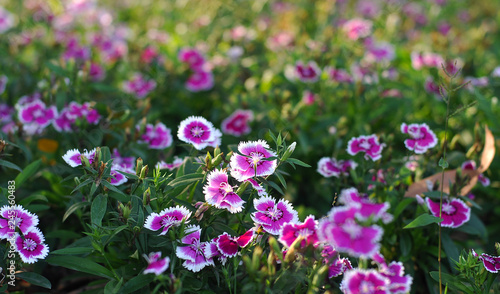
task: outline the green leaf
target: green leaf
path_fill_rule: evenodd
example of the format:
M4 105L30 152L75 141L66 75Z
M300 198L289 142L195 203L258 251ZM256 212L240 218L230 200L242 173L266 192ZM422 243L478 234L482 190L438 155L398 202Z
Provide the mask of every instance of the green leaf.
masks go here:
M287 162L290 162L300 166L307 167L311 167L310 165L303 162L297 159L293 158L289 158L288 157Z
M123 278L121 278L120 281L113 280L108 282L104 288L104 294L117 294L120 289L123 283Z
M61 255L72 255L87 254L92 252L93 250L93 248L87 247L68 247L70 248L65 248L49 252L52 254Z
M39 194L33 194L35 195L31 195L25 198L20 201L19 200L19 204L23 206L24 207L28 206L31 202L39 200L44 202L48 202L48 200L46 196Z
M101 226L102 224L102 220L106 212L107 206L107 197L101 194L100 194L92 201L91 210L91 220L92 224L96 224L97 226Z
M199 173L196 173L192 174L188 174L177 178L171 181L168 185L174 187L186 186L190 184L200 180L203 179L204 175Z
M415 198L406 198L404 199L398 203L398 204L395 208L393 214L394 219L397 219L401 213L405 210L408 205L416 201Z
M33 162L24 168L24 169L20 174L19 173L15 179L15 182L16 188L20 187L26 180L35 174L38 170L41 164L41 159L40 159Z
M126 294L131 293L140 289L148 285L155 279L155 275L153 274L144 275L140 274L131 279L123 285L122 290L118 293L122 294Z
M455 269L454 265L455 265L454 261L458 262L460 253L457 247L451 238L449 234L449 232L442 234L442 244L447 256L447 258L452 269Z
M419 216L414 220L404 227L404 229L406 229L424 226L434 223L439 223L443 221L442 219L426 213Z
M71 74L64 69L63 68L52 63L47 61L48 62L45 62L46 67L50 69L53 72L58 75L62 77L69 77L70 75Z
M70 206L63 216L62 222L64 222L72 213L78 209L83 207L89 205L89 202L78 202Z
M446 273L441 273L443 284L447 285L449 288L455 291L462 291L468 294L473 294L475 293L462 283L455 277L451 275ZM439 272L437 271L433 271L429 273L431 274L430 275L434 280L439 282Z
M284 193L282 189L275 183L271 181L267 181L267 185L268 184L276 190L281 194L284 195Z
M107 181L102 181L101 183L110 190L123 195L127 195L120 190L118 189L117 188Z
M99 264L89 259L75 256L54 256L47 259L47 262L52 265L65 267L73 270L103 277L105 278L114 279L112 272L106 268Z
M476 235L480 236L483 240L486 240L487 236L487 232L486 228L484 224L475 213L471 213L469 221L464 224L456 229L456 230L467 233L472 235Z
M72 194L76 191L85 186L93 182L93 179L90 178L81 183L74 189L73 190L70 194Z
M285 180L282 175L278 172L275 173L275 174L284 188L287 189L286 181Z
M17 165L7 161L0 159L0 165L4 166L9 168L19 170L17 171L22 172L22 169L18 166Z
M41 275L33 272L23 272L19 273L16 273L16 277L18 277L33 285L39 286L47 289L51 289L51 284L49 280Z

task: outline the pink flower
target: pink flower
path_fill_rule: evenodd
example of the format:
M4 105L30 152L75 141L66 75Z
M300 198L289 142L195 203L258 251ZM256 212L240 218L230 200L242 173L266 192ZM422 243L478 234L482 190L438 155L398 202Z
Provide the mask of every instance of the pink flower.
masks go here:
M22 236L16 233L16 237L14 242L16 249L24 263L32 264L38 261L38 259L43 259L47 256L49 249L47 245L43 243L45 241L43 235L37 227L33 227L30 231L26 233Z
M343 30L346 34L349 39L354 40L358 40L359 38L363 38L368 36L371 34L372 30L372 21L356 18L348 21L343 24L342 27Z
M365 136L353 137L348 143L347 152L351 155L355 155L360 152L365 152L365 159L371 158L373 162L374 161L378 160L382 157L381 153L385 145L386 144L380 144L376 135L372 134L373 135Z
M391 294L401 294L408 293L411 289L413 278L409 275L404 275L405 271L403 264L400 262L396 262L394 261L387 265L383 256L379 253L374 255L373 260L378 263L379 267L379 273L383 276L389 279L389 284L387 288Z
M318 166L317 171L319 173L323 176L328 178L329 177L339 177L342 171L340 166L335 158L326 157L322 157L318 162Z
M278 240L285 246L290 247L295 240L300 236L304 238L301 243L301 247L305 247L307 245L315 245L318 241L317 232L316 234L317 221L313 218L315 217L311 215L305 218L304 223L288 223L284 224L280 232L280 236Z
M113 164L116 165L126 168L128 168L133 169L135 165L135 157L127 157L121 156L117 148L114 148L112 152L111 157L113 160Z
M412 66L415 70L419 70L423 67L431 67L440 68L442 64L444 64L445 63L443 58L438 54L434 53L428 53L430 52L424 53L412 52L411 55L411 60Z
M471 160L469 160L462 163L461 168L463 170L474 170L476 169L476 165L475 161ZM485 187L489 186L490 184L490 179L485 176L483 175L485 174L479 174L478 177L478 181Z
M424 154L427 150L436 146L438 142L437 138L433 131L425 123L419 124L412 124L408 125L404 122L401 126L402 133L410 135L411 139L406 139L404 142L407 149L413 151L417 154Z
M216 148L219 146L221 146L222 137L222 133L219 129L215 128L214 129L214 140L211 141L207 143L207 146L210 147Z
M140 61L143 63L149 64L155 60L158 60L160 56L157 49L151 46L147 46L142 52L140 56Z
M188 48L184 48L182 49L181 49L178 55L179 60L184 63L187 63L193 71L201 71L203 66L205 63L205 59L200 52L199 53L196 49Z
M239 109L234 112L222 122L221 127L223 133L232 135L238 137L250 133L251 129L248 123L254 120L253 112L250 110L243 110Z
M236 238L232 237L226 232L218 236L214 241L218 251L225 259L236 256L240 247L246 247L254 238L255 234L254 230L251 229L241 236ZM211 254L213 258L215 252Z
M367 270L357 269L353 269L348 271L344 274L344 278L341 283L340 288L344 294L360 294L364 293L368 294L387 294L387 291L390 281L375 270L371 269Z
M469 221L470 217L471 210L462 200L454 198L456 199L449 200L447 199L443 201L442 208L442 213L441 218L444 220L439 224L443 227L457 228L461 226L465 223ZM440 203L430 200L430 198L426 198L426 204L433 216L439 217Z
M158 276L159 275L163 273L168 267L170 262L170 258L169 257L161 258L161 252L152 252L147 256L143 253L143 257L147 260L148 264L147 268L144 270L143 274L153 273Z
M340 83L353 83L353 79L351 75L344 69L338 69L328 66L324 69L328 74L329 78L333 81Z
M213 259L205 256L204 252L209 243L200 241L201 229L199 226L188 226L186 229L186 235L181 240L182 246L178 246L176 250L176 254L178 258L185 260L183 264L184 267L194 272L198 272L206 266L210 265L214 265Z
M95 81L102 81L105 77L105 72L102 66L96 63L92 62L90 65L88 72L88 77L89 75L90 80Z
M392 216L387 212L391 205L387 202L381 203L375 203L365 195L359 193L356 188L349 188L341 191L339 198L339 202L347 206L356 208L355 216L357 220L361 221L365 221L370 220L374 222L380 219L386 224L392 221Z
M85 61L89 59L91 53L90 48L86 47L80 45L77 39L73 38L72 37L66 45L66 50L63 54L63 58L66 60L73 59L81 61Z
M142 74L136 73L130 80L123 83L123 90L127 93L134 95L139 99L143 99L144 98L152 91L156 88L156 82L153 80L146 80Z
M157 125L147 124L145 128L145 132L141 136L141 140L137 142L143 143L147 143L150 149L159 149L161 150L167 148L172 145L173 139L171 134L171 130L162 123L157 123Z
M279 50L293 47L294 37L294 35L288 32L280 32L276 34L271 36L266 40L266 44L268 48L272 51L277 51Z
M222 170L216 169L209 174L207 178L207 183L203 190L205 197L206 202L220 209L225 209L234 214L234 213L241 212L243 208L244 201L233 191L233 187L230 186L228 182L228 176L226 172Z
M323 261L324 264L330 264L328 274L328 278L330 279L338 276L353 268L348 258L340 258L340 256L331 245L325 244L320 255L324 258Z
M164 209L159 213L151 213L147 218L145 222L144 227L152 231L156 231L163 228L160 235L165 235L171 227L176 226L180 226L182 222L188 223L188 220L191 215L191 213L186 207L182 206L177 206Z
M62 157L65 162L72 167L76 167L82 164L81 157L82 156L86 157L89 161L89 163L92 163L94 158L95 149L94 149L90 151L85 150L83 153L80 152L76 149L69 149Z
M1 7L0 8L0 34L3 34L14 26L14 16L9 12Z
M239 181L243 181L253 177L264 177L273 174L277 166L277 160L263 160L272 157L276 157L276 153L269 151L269 145L263 140L256 141L240 142L238 146L238 150L242 155L235 153L232 156L230 161L231 175L232 176Z
M482 261L484 266L486 270L492 273L498 273L500 269L500 257L496 256L492 256L484 253L477 258Z
M155 166L160 168L160 170L165 169L169 169L167 170L171 171L180 166L183 164L184 160L183 158L178 158L180 157L175 156L173 162L171 163L167 163L163 161L158 162Z
M46 107L45 103L40 100L36 100L20 107L18 111L18 117L20 122L26 125L30 124L36 126L41 129L47 127L57 116L57 110L55 106Z
M295 67L295 76L301 81L307 83L313 83L318 81L321 73L321 71L317 64L313 61L309 61L305 66L302 61L297 61Z
M213 88L214 84L214 77L212 72L210 71L204 71L200 70L193 73L192 74L188 79L185 84L186 89L192 92L196 92L209 90Z
M14 112L14 111L13 107L11 107L7 104L4 103L0 104L0 124L4 124L8 123L12 121L12 116Z
M113 164L110 171L111 179L110 178L110 183L115 186L118 186L127 182L128 180L125 175L124 175L118 171L121 171L134 174L135 171L131 168L126 168L122 166L113 163Z
M179 126L177 135L180 140L184 142L192 144L197 150L201 150L208 146L209 143L215 140L215 133L213 124L202 117L196 116L191 116L181 122Z
M436 83L432 77L433 76L428 76L425 81L424 86L424 88L427 93L432 94L434 95L436 99L441 100L442 98L441 93L442 91L443 95L446 95L446 91L439 85ZM441 92L440 90L441 88Z
M394 46L386 42L380 42L369 47L365 55L365 59L370 63L377 62L377 63L388 62L392 61L395 57L395 51Z
M302 102L306 105L310 105L314 104L314 102L318 99L318 95L317 95L312 92L307 90L303 92L302 98Z
M364 17L373 18L379 15L381 10L378 2L367 0L362 0L357 3L356 11L360 14L364 16Z
M383 229L377 225L365 226L360 225L356 220L360 214L359 209L355 206L346 206L342 207L333 207L327 218L321 219L318 226L318 236L320 241L325 242L341 252L345 252L355 257L369 258L379 250L380 246L379 242L383 234Z
M282 199L276 203L274 198L268 196L266 197L262 197L258 199L254 199L254 206L257 211L251 214L251 218L256 224L261 225L264 230L269 233L274 235L278 235L282 228L285 223L298 223L298 213L294 210L292 205L286 200Z
M29 230L30 231L38 225L39 221L38 216L27 211L21 205L17 205L13 206L4 205L0 210L0 229L0 238L2 239L11 238L15 233L18 227L22 234L26 234Z

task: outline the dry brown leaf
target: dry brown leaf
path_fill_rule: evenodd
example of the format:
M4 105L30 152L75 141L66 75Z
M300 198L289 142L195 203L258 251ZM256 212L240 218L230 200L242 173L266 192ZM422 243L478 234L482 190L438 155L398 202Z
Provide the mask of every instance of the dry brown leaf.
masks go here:
M492 162L495 154L495 144L493 135L486 125L485 128L485 143L481 157L481 164L475 171L466 170L461 173L465 175L469 175L470 180L460 191L461 195L464 196L468 194L476 184L478 179L478 175L487 170ZM445 193L449 193L451 184L455 183L455 180L457 169L445 171L444 176L444 181L442 181L442 172L438 173L414 183L409 187L404 196L407 197L414 197L418 194L421 194L429 191L427 183L429 180L433 185L437 180L440 184L439 189L441 189L441 186L444 182L443 191Z

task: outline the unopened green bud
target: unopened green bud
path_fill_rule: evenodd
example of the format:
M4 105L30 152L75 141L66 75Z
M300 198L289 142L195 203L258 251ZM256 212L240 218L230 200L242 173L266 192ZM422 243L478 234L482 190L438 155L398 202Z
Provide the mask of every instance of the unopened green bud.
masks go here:
M142 181L143 180L145 179L147 175L149 170L148 165L146 165L141 169L139 177Z
M78 177L74 177L74 181L76 185L76 186L80 185L81 182L79 178Z
M296 142L294 142L290 145L289 145L287 149L284 153L282 157L281 161L286 161L294 151L296 146Z
M219 147L216 147L214 151L214 157L217 157L220 153L221 155L221 151Z
M205 165L209 171L210 169L211 171L211 167L212 157L208 151L207 154L205 158Z
M237 189L236 194L240 195L241 196L242 194L246 189L249 184L249 182L243 182L245 183L241 184L239 188Z
M226 161L230 161L231 158L233 154L233 151L232 151L228 153L225 158Z
M82 155L80 155L81 159L81 161L83 164L85 166L90 168L90 164L89 160L86 156Z
M223 154L218 154L212 161L212 166L217 167L221 163L223 158L222 155Z
M150 201L151 191L149 186L143 194L143 205L145 206L149 205Z
M141 171L143 167L143 161L141 157L139 157L138 159L137 157L136 164L136 175L139 176Z

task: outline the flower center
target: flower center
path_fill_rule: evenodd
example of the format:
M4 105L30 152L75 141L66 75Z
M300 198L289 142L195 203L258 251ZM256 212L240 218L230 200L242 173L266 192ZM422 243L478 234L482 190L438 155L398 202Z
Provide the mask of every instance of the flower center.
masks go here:
M350 235L351 239L354 239L360 236L361 235L362 227L359 225L353 220L349 219L342 225L343 230Z
M33 117L39 117L43 116L43 111L41 109L37 109L33 111Z
M222 194L226 194L230 192L233 192L233 189L228 183L224 182L220 184L220 191Z
M456 209L454 206L449 203L443 203L442 207L442 211L447 214L450 215L455 213Z
M261 159L266 157L264 155L264 154L260 152L251 152L249 155L250 157L251 158L246 160L251 164L258 166L262 164Z
M313 233L312 231L307 228L305 228L300 230L299 230L295 233L296 237L303 237L305 239Z
M273 207L269 207L266 212L269 218L270 217L273 221L277 221L279 220L283 217L283 213L280 209Z
M192 128L191 131L192 136L197 137L198 137L198 138L202 136L204 132L203 128L198 126L196 126Z
M37 244L34 240L30 239L25 239L23 243L23 249L25 250L34 251L36 249L37 245Z
M375 288L372 282L366 281L362 281L359 289L361 294L362 293L373 293L374 288Z
M368 141L363 139L359 145L359 147L363 148L364 149L370 149L370 145L371 146L369 142Z
M162 226L165 226L170 225L176 221L177 219L175 217L171 216L165 216L161 221Z

